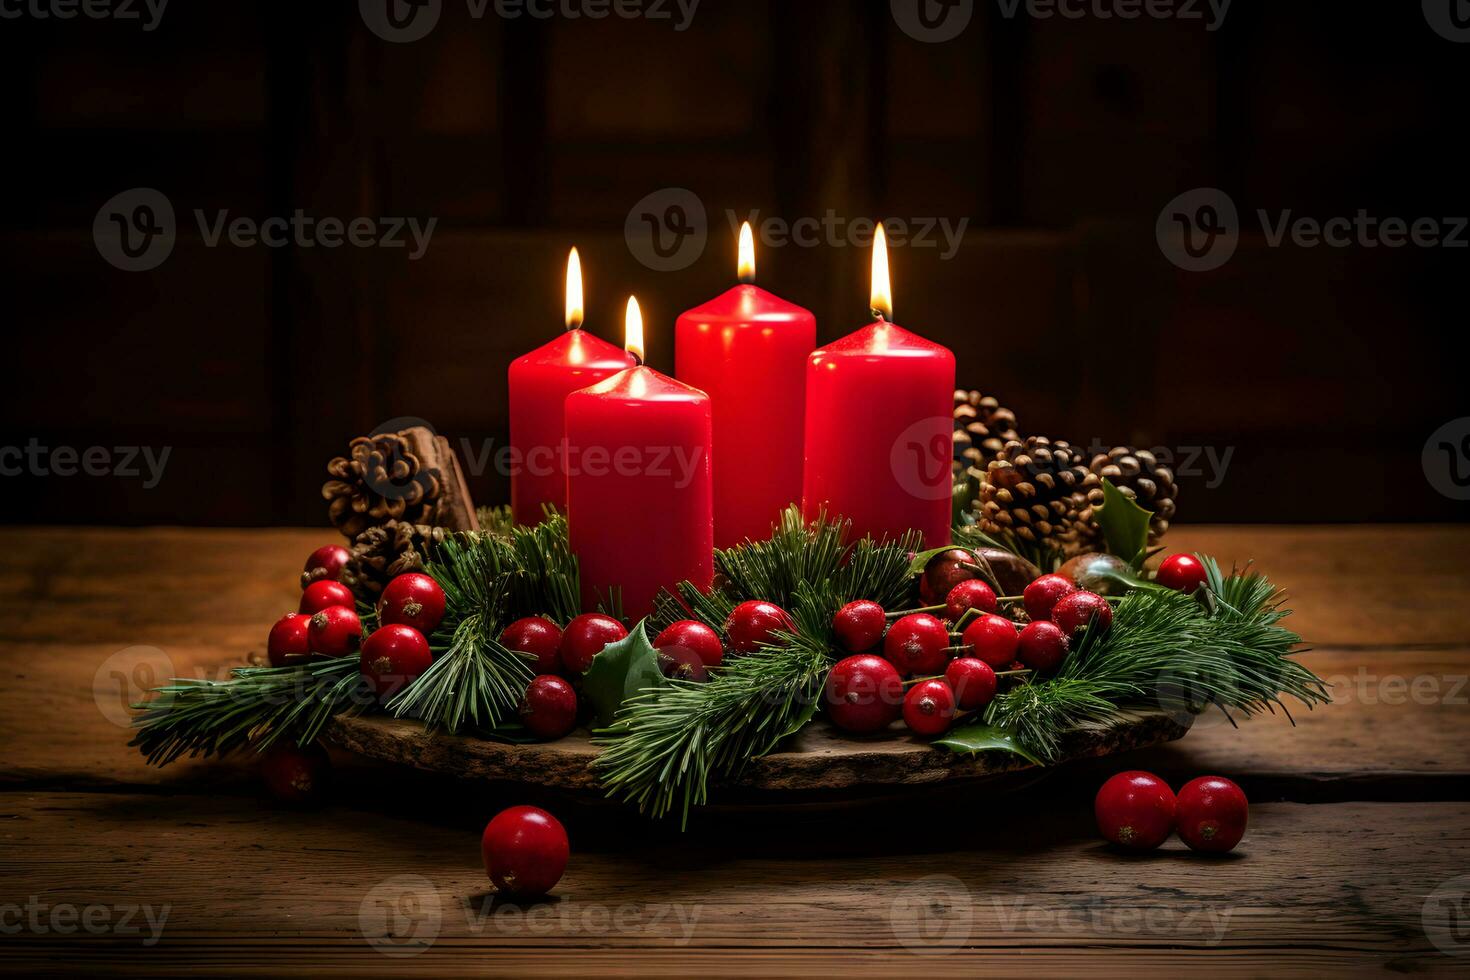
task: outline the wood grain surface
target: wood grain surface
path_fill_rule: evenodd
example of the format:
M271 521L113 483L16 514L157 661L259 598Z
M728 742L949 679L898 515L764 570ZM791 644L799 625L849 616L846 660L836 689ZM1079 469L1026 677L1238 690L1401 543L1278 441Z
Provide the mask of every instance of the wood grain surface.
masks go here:
M9 973L505 975L1114 974L1297 975L1373 971L1465 973L1470 938L1460 925L1470 869L1470 608L1470 532L1456 528L1181 528L1172 544L1258 564L1293 593L1296 627L1314 647L1302 660L1332 682L1336 704L1313 712L1230 723L1203 718L1183 740L1115 758L1076 764L1004 796L904 786L875 808L711 809L682 834L613 806L559 799L554 789L468 788L454 779L338 756L338 791L328 808L301 813L263 801L244 759L192 761L153 771L129 751L118 711L133 692L167 673L206 677L257 654L269 623L296 601L295 569L325 532L12 529L11 560L0 565L0 606L12 627L0 648L0 732L8 751L0 778L0 965ZM1123 766L1150 766L1177 782L1210 771L1232 776L1253 793L1252 827L1237 855L1213 860L1192 855L1175 840L1148 858L1122 857L1096 842L1089 807L1097 782ZM528 800L557 808L572 833L574 857L554 901L522 906L492 897L478 861L477 831L498 807ZM163 925L153 944L148 912Z

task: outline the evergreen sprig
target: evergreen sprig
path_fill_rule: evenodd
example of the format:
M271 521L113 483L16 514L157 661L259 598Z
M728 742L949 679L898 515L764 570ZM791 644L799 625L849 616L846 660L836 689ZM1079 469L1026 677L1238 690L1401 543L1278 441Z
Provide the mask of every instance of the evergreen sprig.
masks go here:
M184 755L199 756L222 755L252 743L261 751L285 737L301 745L310 744L333 714L359 711L373 702L360 674L359 658L355 655L322 661L301 667L236 667L227 680L177 679L156 690L156 699L132 706L141 712L133 720L139 730L129 744L139 748L150 764L165 765Z
M658 818L678 809L686 824L690 806L705 803L711 779L734 776L808 722L814 714L836 650L831 625L835 612L846 602L865 598L893 605L909 589L908 556L918 545L918 535L905 535L900 541L876 543L869 539L846 545L849 523L821 518L808 525L794 508L786 512L772 539L717 552L716 562L726 585L707 595L688 582L681 585L678 599L669 593L662 597L658 618L666 622L692 614L720 630L734 605L754 598L774 601L791 611L797 629L747 655L732 658L705 683L677 682L629 698L610 727L597 733L596 742L605 748L593 763L609 795L631 803L647 814Z
M1104 634L1090 632L1071 650L1053 679L1018 686L996 697L985 720L1015 733L1021 742L1045 758L1056 759L1063 734L1081 726L1112 723L1127 708L1199 711L1210 706L1247 715L1284 706L1283 696L1291 696L1309 707L1330 701L1325 683L1289 655L1302 638L1279 623L1286 617L1278 590L1264 577L1254 573L1223 575L1214 559L1201 556L1208 574L1206 586L1197 597L1151 586L1133 590L1117 605L1111 630Z

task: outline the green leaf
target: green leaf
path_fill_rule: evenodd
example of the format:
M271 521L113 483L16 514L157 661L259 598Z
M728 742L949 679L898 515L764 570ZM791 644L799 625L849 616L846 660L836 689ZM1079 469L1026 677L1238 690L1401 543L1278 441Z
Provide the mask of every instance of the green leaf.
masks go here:
M616 713L626 700L642 691L668 686L658 666L657 653L647 638L644 623L640 622L624 639L609 644L594 657L585 675L583 690L596 712L595 727L605 728L611 725Z
M1103 478L1104 505L1095 511L1096 519L1110 553L1137 567L1147 548L1149 524L1153 514L1121 493L1108 479Z
M953 544L928 550L916 554L910 562L908 572L910 576L922 574L930 561L937 555L954 550L959 550L970 554L972 559L978 559L975 549L961 545Z
M1036 765L1043 764L1036 756L1023 747L1014 733L1006 729L980 722L976 722L953 730L943 738L935 740L932 744L963 753L975 753L995 750L1011 752Z

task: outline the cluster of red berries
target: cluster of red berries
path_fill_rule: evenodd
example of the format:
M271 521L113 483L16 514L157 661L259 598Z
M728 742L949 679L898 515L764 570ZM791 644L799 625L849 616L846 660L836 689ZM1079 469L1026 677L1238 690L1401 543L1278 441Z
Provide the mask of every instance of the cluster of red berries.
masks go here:
M1244 836L1248 818L1248 801L1240 787L1228 779L1216 776L1199 777L1185 784L1176 795L1164 780L1149 772L1131 771L1117 774L1104 783L1096 796L1094 808L1099 831L1109 842L1129 850L1142 851L1158 848L1174 831L1192 850L1213 853L1229 852Z
M381 700L390 697L424 672L433 660L427 638L437 628L445 615L446 597L434 579L419 572L396 576L384 589L377 607L379 628L365 638L352 591L339 581L350 555L345 548L336 545L319 548L308 557L302 577L303 591L297 612L285 616L272 627L267 640L267 654L272 667L300 666L317 657L340 657L360 652L363 675Z
M1106 599L1057 574L1041 576L1027 587L1021 600L1030 622L1023 626L999 614L1000 601L990 586L966 568L972 560L965 551L937 555L921 583L921 597L935 599L935 581L949 586L942 600L921 610L891 616L876 602L862 600L845 605L834 618L833 629L843 649L852 655L833 666L826 689L827 712L835 725L854 733L881 731L901 716L913 732L930 738L947 732L959 714L982 709L994 698L1000 678L1021 672L1052 673L1061 664L1074 640L1090 628L1105 632L1111 626L1112 612ZM914 679L905 694L904 678Z

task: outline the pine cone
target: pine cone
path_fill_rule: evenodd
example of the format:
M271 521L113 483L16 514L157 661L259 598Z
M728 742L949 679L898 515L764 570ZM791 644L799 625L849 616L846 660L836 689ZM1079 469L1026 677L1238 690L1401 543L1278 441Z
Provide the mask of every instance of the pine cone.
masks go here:
M992 461L997 458L1007 442L1020 439L1014 413L1000 405L996 398L982 395L979 391L955 390L954 397L953 471L956 479L964 478L970 468L984 474Z
M1149 543L1154 544L1164 536L1175 514L1178 488L1172 471L1159 463L1152 453L1127 447L1115 447L1107 453L1094 455L1089 467L1097 482L1087 493L1086 501L1079 513L1079 526L1083 536L1095 539L1100 537L1094 512L1104 501L1100 480L1107 479L1127 497L1153 513L1149 530Z
M383 588L392 578L408 572L422 571L434 548L451 533L444 528L391 520L386 524L367 528L354 539L350 548L351 555L342 575L342 582L349 587L358 598L370 603L375 603Z
M982 530L991 535L1012 535L1027 543L1062 549L1076 539L1078 514L1092 488L1098 485L1099 478L1082 465L1081 454L1064 441L1053 442L1045 437L1035 436L1007 442L996 459L990 462L977 506Z
M351 440L349 457L336 457L328 464L327 471L332 478L323 485L322 495L329 503L329 518L347 538L354 539L369 527L395 521L430 525L440 523L438 509L443 490L437 471L423 468L404 433L383 433Z

